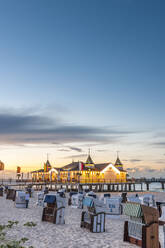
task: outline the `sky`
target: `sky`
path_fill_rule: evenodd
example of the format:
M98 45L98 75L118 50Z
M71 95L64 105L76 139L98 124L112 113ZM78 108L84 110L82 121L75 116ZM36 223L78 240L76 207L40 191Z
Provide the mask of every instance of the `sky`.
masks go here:
M165 100L165 34L164 30L165 20L165 2L161 0L62 0L24 0L0 0L0 118L0 158L5 164L5 170L15 170L18 165L25 171L42 168L48 154L52 166L59 167L71 162L86 159L90 147L94 162L115 162L116 152L120 151L120 157L125 167L132 176L165 176L165 116L164 112Z

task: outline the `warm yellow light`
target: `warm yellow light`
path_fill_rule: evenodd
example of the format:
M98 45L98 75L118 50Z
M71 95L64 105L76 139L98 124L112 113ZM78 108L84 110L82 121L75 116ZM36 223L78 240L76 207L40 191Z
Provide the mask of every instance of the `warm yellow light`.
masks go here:
M105 168L103 169L102 173L104 173L110 168L111 168L118 174L120 174L120 172L114 165L110 164Z

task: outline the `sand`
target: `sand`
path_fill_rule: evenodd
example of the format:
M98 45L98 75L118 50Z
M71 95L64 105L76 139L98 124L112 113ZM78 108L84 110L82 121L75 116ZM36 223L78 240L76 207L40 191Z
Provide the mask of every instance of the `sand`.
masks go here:
M65 214L65 225L56 225L46 222L41 222L42 211L42 207L36 205L37 198L37 194L35 193L33 198L30 199L29 208L27 209L19 209L15 207L14 202L10 200L6 200L5 197L0 197L0 224L6 224L10 220L15 221L19 221L19 224L8 231L7 232L7 238L11 240L18 239L25 237L29 239L25 244L26 247L31 246L35 248L74 248L89 247L102 248L100 247L109 248L118 248L125 247L129 248L138 246L123 242L123 230L124 220L127 218L124 216L111 216L106 218L106 233L91 233L86 229L80 228L81 212L82 210L73 208L69 206L66 207ZM22 225L30 221L36 222L37 226L33 227L26 227ZM162 248L164 239L162 226L159 230L161 246ZM157 199L165 199L165 193L155 193Z

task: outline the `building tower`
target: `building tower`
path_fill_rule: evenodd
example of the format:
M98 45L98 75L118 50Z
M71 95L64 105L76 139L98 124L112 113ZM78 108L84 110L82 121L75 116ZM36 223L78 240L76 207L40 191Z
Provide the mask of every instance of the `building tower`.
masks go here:
M90 155L90 150L89 148L89 152L85 165L86 168L93 169L94 167L94 163Z
M119 158L119 152L117 150L117 158L115 163L115 167L119 169L119 170L123 170L123 165Z

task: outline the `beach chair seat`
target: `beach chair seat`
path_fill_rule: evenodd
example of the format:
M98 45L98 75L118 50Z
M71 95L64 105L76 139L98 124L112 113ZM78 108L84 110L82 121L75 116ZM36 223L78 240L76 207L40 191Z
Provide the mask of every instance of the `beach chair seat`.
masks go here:
M43 208L42 221L46 221L51 222L55 224L65 224L64 216L65 214L65 209L66 203L65 201L66 199L62 197L58 194L47 194L44 199L44 201L47 205L47 206Z
M123 204L123 214L129 216L130 220L129 221L125 221L124 226L124 241L129 242L133 244L135 244L143 248L159 248L159 232L158 234L159 229L158 218L159 214L157 209L143 205L142 205L138 203L128 202L125 204Z
M83 203L83 205L87 207L88 209L88 211L84 211L82 212L81 221L81 227L89 229L92 232L105 232L105 213L104 211L103 213L102 202L92 197L85 197Z

